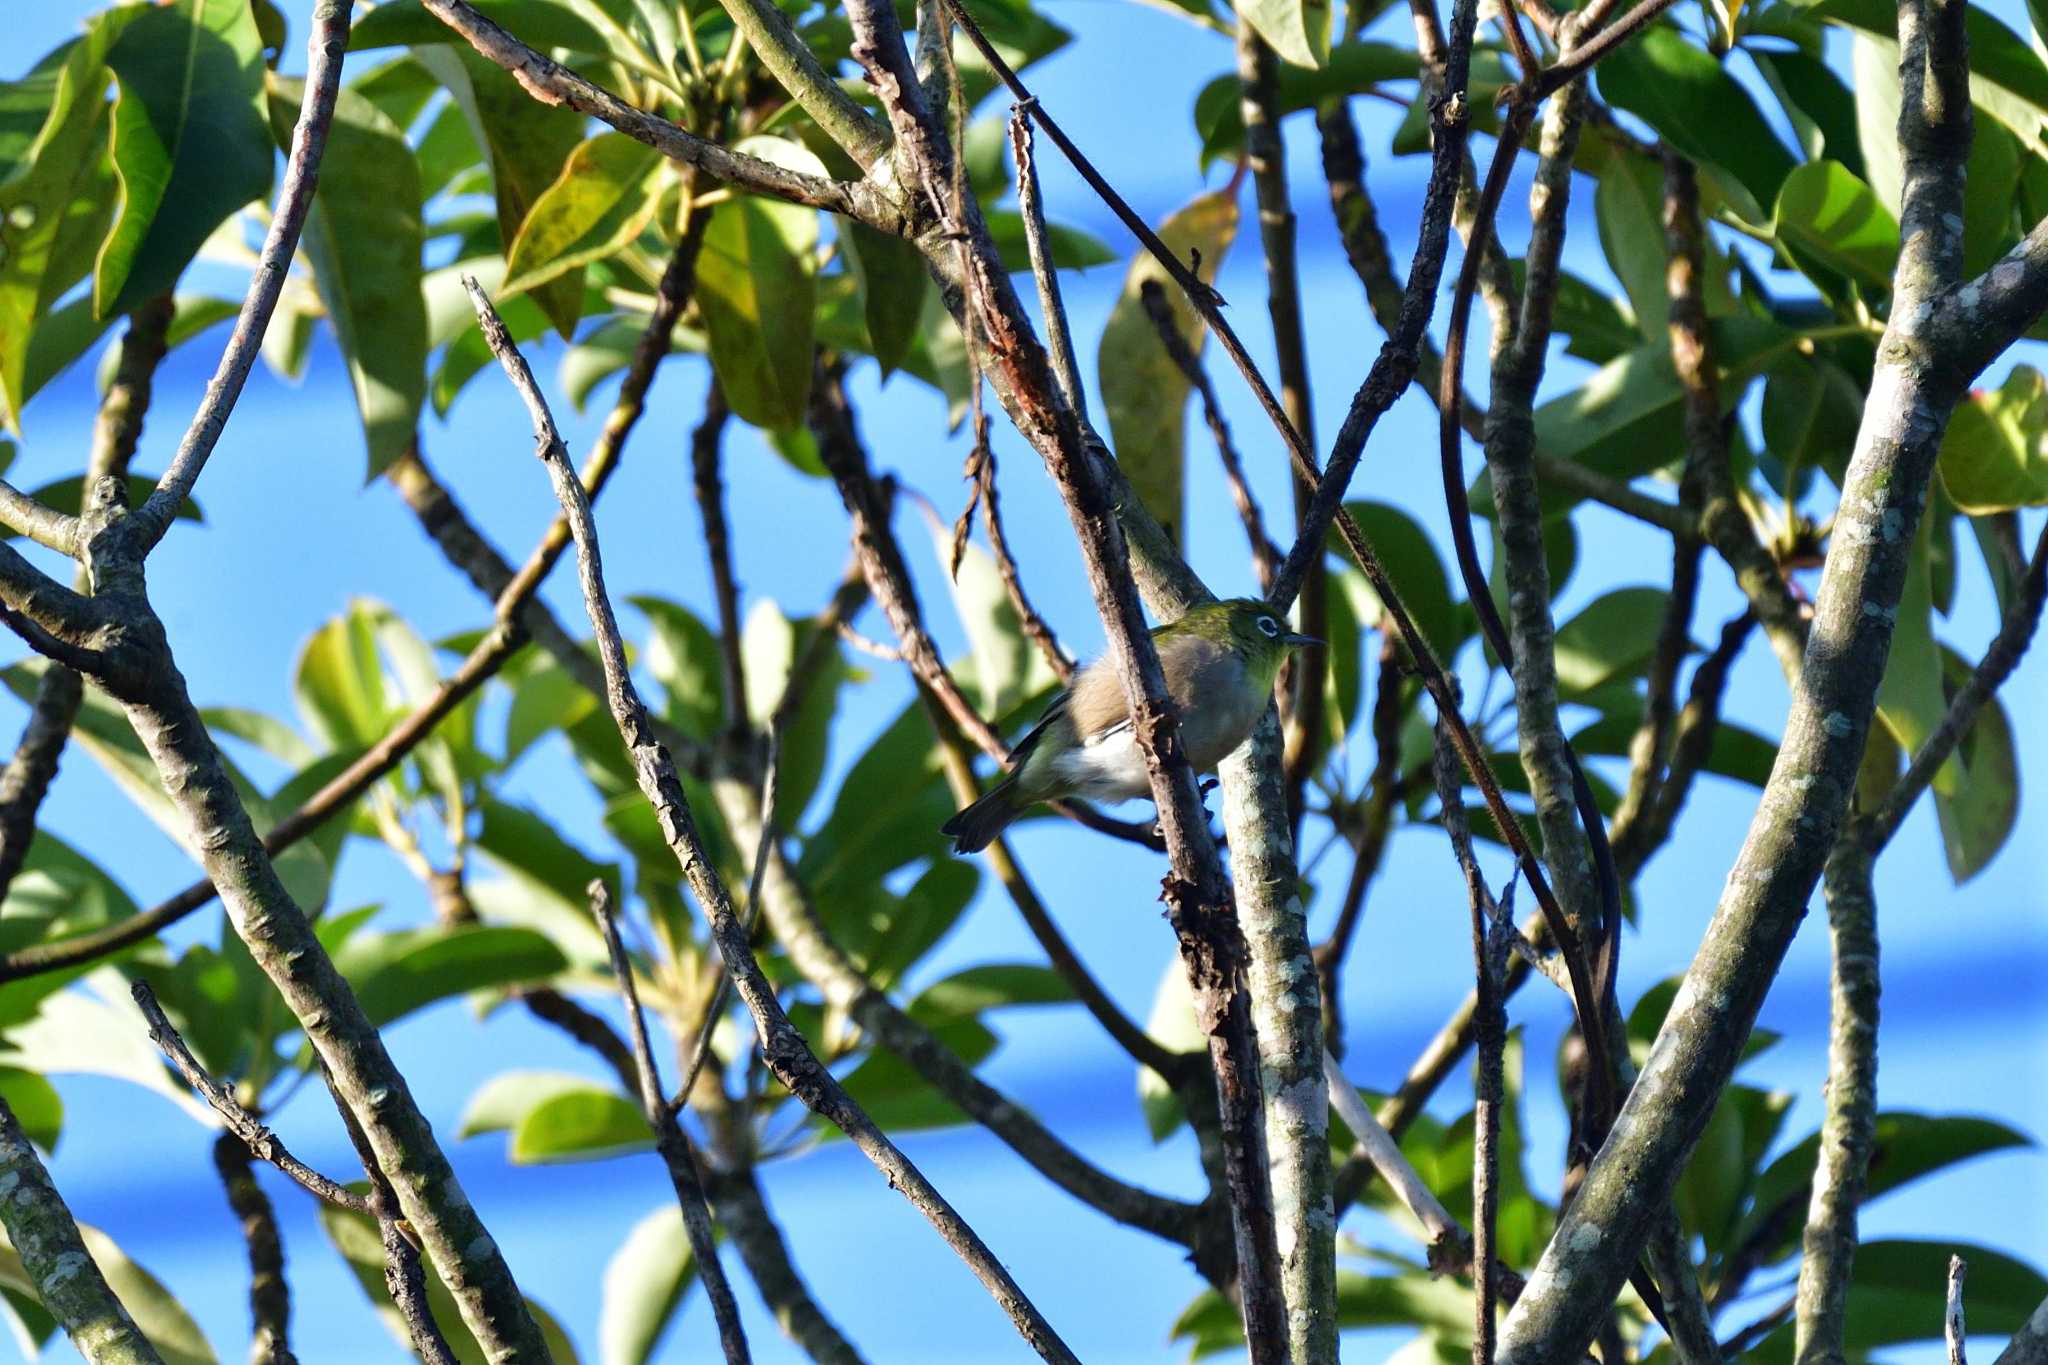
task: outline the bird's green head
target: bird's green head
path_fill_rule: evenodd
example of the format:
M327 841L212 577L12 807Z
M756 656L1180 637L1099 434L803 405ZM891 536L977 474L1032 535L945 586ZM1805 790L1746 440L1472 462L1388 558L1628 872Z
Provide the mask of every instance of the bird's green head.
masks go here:
M1253 598L1220 600L1192 610L1166 629L1166 633L1192 632L1226 645L1244 658L1254 678L1269 688L1289 652L1302 646L1322 644L1317 638L1293 632L1284 614L1276 611L1270 603Z

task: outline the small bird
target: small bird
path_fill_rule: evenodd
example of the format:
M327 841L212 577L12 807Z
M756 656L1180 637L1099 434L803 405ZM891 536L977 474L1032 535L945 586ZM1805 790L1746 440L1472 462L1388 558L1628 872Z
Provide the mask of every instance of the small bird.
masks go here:
M1111 661L1099 658L1081 669L1069 690L1055 698L1013 752L1014 769L989 792L946 822L940 832L954 838L956 853L981 851L1032 804L1076 796L1113 803L1151 793L1143 755L1136 742L1124 690ZM1204 605L1151 632L1169 692L1179 711L1181 735L1188 757L1198 771L1210 772L1246 739L1266 707L1281 666L1292 649L1323 642L1294 632L1268 602L1233 598Z

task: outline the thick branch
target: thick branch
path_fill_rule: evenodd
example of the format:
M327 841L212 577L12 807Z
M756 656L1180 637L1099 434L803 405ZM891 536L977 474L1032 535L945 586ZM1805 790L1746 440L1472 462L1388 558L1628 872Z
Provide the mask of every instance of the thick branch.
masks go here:
M231 1209L239 1222L249 1262L251 1277L249 1294L252 1320L251 1365L297 1365L289 1346L290 1291L274 1208L255 1177L250 1150L236 1133L222 1133L216 1139L211 1152Z
M136 1326L85 1247L76 1223L6 1101L0 1098L0 1197L0 1220L45 1309L56 1319L83 1358L94 1365L161 1365L160 1357Z

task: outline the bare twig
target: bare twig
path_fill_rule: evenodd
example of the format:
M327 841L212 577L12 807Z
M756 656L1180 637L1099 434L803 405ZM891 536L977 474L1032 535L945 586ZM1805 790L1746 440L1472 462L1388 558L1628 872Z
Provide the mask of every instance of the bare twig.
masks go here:
M1467 1240L1465 1232L1401 1152L1396 1138L1381 1124L1342 1071L1334 1057L1325 1056L1325 1074L1332 1106L1351 1131L1359 1149L1427 1233L1431 1249L1448 1248Z
M724 1357L729 1365L744 1365L751 1357L734 1298L717 1253L697 1159L671 1108L665 1103L632 968L610 907L608 891L601 879L592 881L587 889L591 910L601 930L625 1006L636 1066L637 1094L672 1183L698 1274L710 1299Z
M525 362L480 287L467 280L486 337L532 416L537 449L571 526L586 603L597 638L609 705L644 794L654 807L664 835L711 926L719 951L757 1025L764 1058L773 1072L809 1109L839 1126L943 1236L990 1291L1027 1341L1047 1360L1072 1361L1076 1359L978 1237L820 1063L784 1013L772 985L763 974L718 874L701 846L674 763L648 732L647 714L627 668L622 638L604 584L588 499L569 464L553 420Z
M139 979L131 983L131 994L148 1024L150 1040L162 1050L188 1084L200 1094L255 1157L274 1166L316 1197L350 1212L369 1214L369 1204L360 1196L295 1159L270 1130L244 1108L232 1093L205 1072L166 1016L147 983Z
M707 393L703 416L692 436L691 447L694 490L702 518L719 624L718 639L722 672L727 730L738 735L747 725L746 677L741 647L742 636L738 586L734 574L720 469L722 437L729 413L722 391L714 378Z
M1063 398L1079 419L1085 420L1087 409L1085 392L1080 381L1068 322L1051 257L1034 154L1030 117L1031 102L1021 101L1011 109L1010 136L1017 171L1019 211L1025 225L1027 248L1046 329L1048 356Z
M143 555L165 535L222 435L253 365L287 275L312 201L337 96L351 5L348 0L317 0L311 17L308 66L302 102L285 171L250 286L205 397L172 460L145 503L123 522L124 534L136 536Z

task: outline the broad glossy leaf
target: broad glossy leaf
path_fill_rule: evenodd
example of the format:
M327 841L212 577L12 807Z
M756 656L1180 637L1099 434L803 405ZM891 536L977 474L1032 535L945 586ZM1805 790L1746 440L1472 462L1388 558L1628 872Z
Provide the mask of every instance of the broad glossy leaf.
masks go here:
M1960 741L1959 754L1967 779L1950 792L1935 791L1936 812L1951 876L1959 886L1968 881L1986 866L2008 840L2015 827L2019 801L2019 775L2012 723L2002 703L1996 695L1988 699ZM1973 669L1951 650L1942 649L1944 693L1950 700L1970 676Z
M385 1256L376 1223L370 1217L320 1203L321 1226L336 1250L341 1254L379 1316L404 1351L410 1349L410 1335L403 1316L391 1302L385 1283ZM422 1256L428 1310L460 1365L489 1365L489 1361L467 1329L456 1302L444 1286L430 1259ZM578 1357L573 1344L554 1317L530 1298L526 1302L554 1365L577 1365ZM358 1181L350 1187L361 1193L365 1186Z
M782 735L778 765L777 815L781 829L793 829L814 794L824 770L839 688L851 675L837 639L827 644L817 665L801 679L802 702ZM748 683L748 709L755 724L765 727L793 680L793 672L816 630L814 623L788 621L772 600L762 599L749 614L742 633L742 649Z
M929 281L924 260L913 244L860 223L846 220L839 225L843 243L848 247L848 264L858 281L868 344L885 377L904 363L920 327Z
M2014 216L2023 156L2019 141L2000 124L1988 119L1974 122L1969 157L1965 170L1964 235L1964 277L1972 279L1989 268L2020 240L2021 231L2032 226L2031 218L2022 226Z
M1759 455L1758 465L1781 493L1795 492L1806 485L1801 472L1819 468L1842 472L1861 419L1863 395L1845 370L1824 354L1807 355L1794 352L1773 364L1766 379L1761 406L1761 420L1765 451Z
M1774 229L1778 238L1798 256L1805 256L1869 289L1887 290L1898 257L1899 225L1871 189L1840 163L1824 160L1800 165L1784 178L1776 204Z
M1019 1006L1069 1003L1074 996L1063 978L1051 968L1033 964L999 963L967 968L937 982L921 991L911 1006L911 1013L924 1022L974 1016L989 1010Z
M654 1136L637 1102L594 1084L549 1096L525 1113L512 1131L507 1153L513 1164L535 1164L602 1159L653 1148Z
M1388 82L1417 80L1421 67L1419 55L1413 50L1381 42L1354 40L1332 46L1324 63L1311 69L1289 63L1279 67L1276 93L1279 114L1284 115L1312 107L1333 96L1358 94ZM1234 72L1213 78L1198 93L1193 110L1195 129L1202 142L1201 167L1205 170L1216 161L1241 152L1243 138L1242 83Z
M217 1365L218 1359L199 1327L164 1285L123 1252L113 1239L95 1227L80 1223L78 1230L88 1254L146 1339L155 1348L164 1365ZM0 1288L35 1300L39 1298L38 1287L28 1274L4 1230L0 1230Z
M30 844L22 867L7 888L4 904L0 904L0 946L7 950L102 926L133 915L138 909L126 891L107 873L47 830L38 830ZM10 1029L35 1014L41 1001L86 972L82 967L38 975L0 985L0 1028ZM135 952L131 950L110 960L119 961Z
M1345 505L1386 568L1401 601L1440 659L1452 659L1468 630L1448 574L1430 536L1412 516L1394 505L1361 499ZM1363 621L1375 629L1391 632L1394 628L1369 585L1363 589L1371 608Z
M1794 166L1793 159L1762 116L1747 90L1707 51L1674 28L1652 27L1602 61L1595 76L1601 94L1611 103L1644 119L1675 147L1697 160L1723 169L1753 201L1736 207L1747 221L1760 222L1766 207L1775 203L1781 183Z
M1929 554L1932 516L1923 516L1913 542L1900 599L1894 610L1890 649L1877 698L1878 717L1908 755L1916 751L1939 725L1945 710L1940 655L1932 634L1932 593ZM1936 774L1932 784L1938 793L1953 795L1964 778L1960 757L1952 755ZM1868 612L1881 610L1875 604L1865 604Z
M604 1365L643 1365L652 1359L663 1334L695 1280L697 1269L678 1205L668 1201L636 1223L607 1264L604 1274L599 1325L600 1358Z
M381 739L391 708L383 665L377 650L375 607L358 599L345 615L329 621L313 634L299 656L294 684L295 699L307 728L330 747L366 749Z
M380 1027L439 1000L471 991L544 980L569 965L561 950L542 934L529 929L483 925L466 925L356 934L335 955L337 967L350 978L366 1015Z
M515 1070L493 1077L477 1090L463 1110L456 1132L456 1137L465 1138L495 1132L509 1132L530 1112L541 1104L559 1095L588 1088L593 1084L589 1077L573 1073Z
M697 302L705 320L713 366L734 413L760 428L779 431L804 424L812 375L812 343L816 305L816 252L819 230L816 211L743 194L717 210L706 229L697 269ZM736 148L808 174L823 175L825 167L814 154L797 142L772 137L743 138Z
M418 165L400 127L354 90L339 90L334 118L302 244L350 376L368 447L367 477L374 478L406 451L412 441L426 392L427 320L421 289L423 235ZM303 83L272 76L271 119L281 144L288 146Z
M1134 259L1106 325L1098 353L1098 380L1116 457L1142 503L1162 523L1178 545L1182 534L1186 408L1191 385L1166 351L1154 323L1142 302L1142 286L1149 281L1162 285L1180 333L1198 355L1207 330L1157 261L1142 251ZM1236 234L1239 217L1238 197L1234 192L1218 191L1200 196L1158 224L1159 238L1184 262L1198 254L1197 274L1211 283Z
M2018 35L1981 5L1967 6L1964 15L1970 65L1970 87L1973 104L2003 124L2024 143L2039 151L2045 150L2041 127L2048 114L2048 64ZM1824 0L1810 7L1813 14L1896 44L1896 9L1884 0ZM1865 135L1865 151L1869 154L1871 140ZM1865 95L1859 78L1859 99ZM1896 65L1891 84L1896 89Z
M63 1103L54 1086L44 1077L36 1072L10 1066L0 1066L0 1102L5 1104L30 1140L46 1152L54 1151L62 1128Z
M654 148L620 133L605 131L578 146L563 167L560 177L535 201L508 252L505 279L500 292L510 295L527 290L612 254L635 239L652 219L659 200L660 172L664 159Z
M618 866L593 859L572 843L538 811L485 794L475 803L481 820L474 842L499 865L521 872L572 904L587 901L590 882L602 879L616 899L621 884Z
M121 313L172 287L202 243L227 217L270 191L275 155L264 105L262 43L247 0L180 0L175 4L148 7L124 27L105 57L119 90L113 117L112 159L120 184L118 215L101 248L94 274L94 305L102 317Z
M955 810L932 735L929 717L921 702L912 701L871 743L842 780L828 817L804 846L798 869L822 905L835 905L849 897L864 896L888 874L923 857L937 857L948 844L937 829Z
M23 81L0 88L0 96L20 161L0 169L0 411L10 429L20 432L20 411L37 389L96 339L103 324L88 304L60 311L73 325L53 329L43 318L58 298L89 271L114 209L114 182L108 151L112 119L104 96L111 76L104 65L106 51L134 14L117 12L97 18L56 64Z
M375 105L385 116L402 129L410 129L440 89L439 82L409 55L400 55L362 72L349 81L348 88Z
M1853 174L1863 177L1863 157L1858 132L1857 98L1832 67L1816 57L1799 50L1772 50L1755 47L1746 49L1777 96L1800 137L1809 162L1824 155L1846 167Z
M1887 34L1883 38L1862 30L1851 33L1850 52L1851 80L1856 93L1857 133L1864 166L1862 176L1895 218L1901 210L1903 167L1897 134L1901 95L1898 71L1899 56L1896 42Z
M52 380L67 370L95 346L114 323L115 319L96 317L90 296L83 293L70 301L43 314L36 322L27 344L25 362L19 381L19 402L25 405ZM0 230L0 242L5 240L4 230Z
M1556 629L1555 650L1558 683L1562 691L1584 693L1616 679L1632 678L1653 653L1668 599L1666 590L1647 587L1621 588L1601 596Z
M1178 956L1169 956L1155 992L1153 1004L1145 1025L1145 1032L1173 1053L1205 1053L1209 1042L1197 1019L1185 969ZM1162 1076L1148 1067L1138 1067L1135 1086L1147 1129L1156 1145L1172 1135L1187 1119L1179 1096Z
M650 595L631 596L628 601L648 617L650 628L641 662L664 689L664 716L690 736L709 740L724 723L724 687L720 648L716 635L696 614L680 604Z
M130 996L127 979L114 967L101 967L86 976L82 985L45 996L32 1019L10 1026L0 1051L0 1063L23 1067L45 1075L75 1073L106 1076L132 1083L167 1099L208 1129L220 1126L214 1112L171 1077L161 1055L149 1041L147 1024Z
M1082 270L1111 263L1118 259L1114 251L1096 237L1080 229L1056 223L1048 223L1046 231L1046 245L1051 263L1055 269ZM991 239L1005 268L1013 272L1024 272L1032 269L1022 216L1014 210L987 210L984 215Z
M589 23L556 0L471 0L473 8L526 43L542 49L564 47L591 54L605 54L606 45ZM419 0L389 0L360 14L350 31L349 52L359 52L392 46L462 44L462 38L423 7Z
M1035 643L1026 635L992 554L971 541L965 543L957 571L948 578L953 604L968 637L981 714L1004 715L1024 699L1053 686L1058 680ZM934 522L930 527L936 557L943 566L951 557L951 531Z
M1329 0L1241 0L1236 8L1240 18L1251 25L1265 41L1285 61L1301 67L1316 68L1323 64L1330 52L1331 7Z
M878 989L887 989L898 981L959 922L979 885L980 875L975 863L946 857L935 861L900 897L878 887L825 913L828 931Z
M1875 1128L1875 1144L1866 1187L1866 1202L1935 1172L1982 1155L2035 1145L2026 1135L1993 1120L1971 1116L1941 1116L1901 1111L1879 1113ZM1758 1179L1753 1205L1735 1239L1738 1243L1750 1236L1788 1200L1803 1208L1817 1163L1819 1133L1811 1134L1771 1162ZM1763 1264L1772 1264L1798 1251L1801 1225L1795 1218L1770 1247Z
M1971 516L2048 505L2048 381L2031 365L2016 365L1998 390L1973 390L1955 407L1940 450L1939 467L1943 488L1954 505Z
M583 140L584 118L570 109L539 104L506 72L461 44L420 46L414 56L442 82L465 117L475 144L481 149L495 201L501 248L515 242L532 205L558 178L570 154ZM565 335L573 328L583 302L580 273L569 272L535 291L534 298Z
M435 416L446 418L460 394L477 375L497 369L497 363L480 328L472 326L449 341L442 351L439 365L434 370L428 393ZM532 295L514 295L497 302L500 318L514 342L521 345L541 339L553 324Z
M2005 1338L2027 1323L2034 1309L2048 1294L2048 1279L2034 1268L2000 1251L1949 1240L1872 1240L1858 1246L1845 1307L1844 1346L1853 1351L1865 1351L1912 1341L1939 1340L1943 1335L1947 1268L1950 1255L1961 1255L1968 1264L1965 1299L1968 1332Z
M1617 156L1599 179L1594 198L1595 215L1601 246L1609 266L1626 293L1644 341L1669 345L1665 332L1669 308L1665 274L1667 259L1661 216L1663 174L1661 166L1645 157Z

